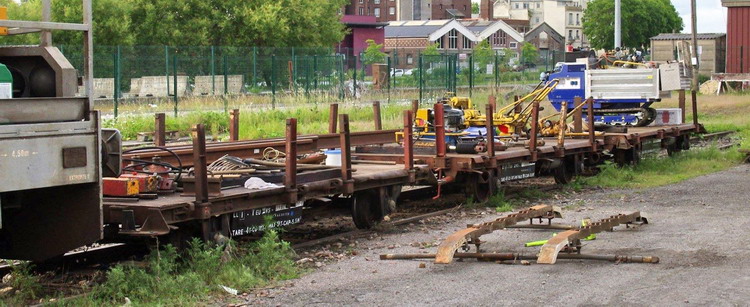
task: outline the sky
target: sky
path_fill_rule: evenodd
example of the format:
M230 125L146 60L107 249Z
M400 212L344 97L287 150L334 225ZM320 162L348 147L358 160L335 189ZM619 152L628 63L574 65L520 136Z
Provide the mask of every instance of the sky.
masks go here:
M698 17L698 33L726 33L727 9L721 6L721 0L696 0L698 14L697 19ZM689 33L691 30L691 20L690 16L691 12L690 6L691 0L670 0L678 12L683 19L684 25L683 33ZM472 0L472 2L479 2L479 0Z

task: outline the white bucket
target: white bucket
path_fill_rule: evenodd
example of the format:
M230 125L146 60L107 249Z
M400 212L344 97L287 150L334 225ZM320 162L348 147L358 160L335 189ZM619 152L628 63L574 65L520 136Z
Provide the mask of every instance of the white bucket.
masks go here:
M327 157L326 156L325 164L331 166L341 166L342 162L341 161L341 150L339 149L334 149L332 150L327 150L323 153L325 153Z

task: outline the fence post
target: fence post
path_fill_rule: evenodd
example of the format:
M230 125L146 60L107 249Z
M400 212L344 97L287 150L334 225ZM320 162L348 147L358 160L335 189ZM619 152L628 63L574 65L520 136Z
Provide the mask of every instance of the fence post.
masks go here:
M228 93L228 71L227 73L228 67L228 57L225 53L223 56L223 67L224 87L224 95L227 95Z
M474 63L473 55L470 55L469 58L469 96L470 98L473 94L473 87L474 85L473 81L474 75L474 70L473 72L474 67L473 63Z
M357 57L355 54L353 57L354 61L353 80L353 98L355 98L356 100L357 84Z
M168 85L169 84L170 72L169 74L170 69L169 62L169 46L164 46L165 48L165 79L167 86L167 96L171 95L170 94L170 89Z
M178 97L177 88L178 90L177 81L177 54L176 52L173 56L173 75L174 105L174 116L177 117L178 115Z
M318 85L317 70L318 62L317 55L313 55L313 72L314 78L313 76L314 84L314 89L317 90L318 90Z
M390 80L393 78L395 83L395 70L394 73L391 73L392 70L391 65L391 56L387 57L387 66L388 80L389 80L387 83L387 95L388 103L390 103L391 99L390 91L391 89L391 84Z
M296 56L294 47L292 47L291 50L291 60L292 64L291 75L290 77L292 81L290 85L294 90L294 94L297 95L297 86L296 88L297 73Z
M114 90L113 96L114 100L114 118L118 118L119 96L119 56L120 48L121 47L117 46L114 54L113 63L113 68L114 76L113 80L114 86L113 90Z
M276 75L275 70L276 72L275 63L275 54L271 54L271 71L270 69L271 76L271 80L272 100L272 109L275 109L276 87L276 81L275 79Z
M418 78L419 98L419 102L421 103L423 99L423 57L420 53L418 60L418 74L419 74Z
M285 153L287 158L285 162L284 184L288 197L288 203L297 203L297 158L297 118L291 118L286 120L285 147Z
M211 90L211 96L215 95L215 48L214 46L210 46L210 63L211 83L212 81Z
M252 83L253 81L252 87L256 87L257 85L257 78L256 80L257 72L257 47L253 47L252 57L253 65L253 72Z
M495 54L494 59L494 68L493 72L494 72L495 93L497 92L499 84L499 58L497 54Z

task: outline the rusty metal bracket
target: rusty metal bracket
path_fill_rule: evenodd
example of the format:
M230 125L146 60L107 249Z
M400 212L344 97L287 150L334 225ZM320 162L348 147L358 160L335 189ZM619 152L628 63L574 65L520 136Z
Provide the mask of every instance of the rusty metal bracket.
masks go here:
M585 238L592 234L598 233L604 231L610 231L615 227L623 224L627 225L635 223L648 224L648 219L639 212L635 212L628 214L619 214L610 217L573 230L568 230L558 234L549 240L542 246L536 263L551 264L555 263L561 250L567 246L569 251L575 249L579 254L581 247L581 239Z
M478 248L481 243L479 239L480 236L514 225L521 221L529 220L537 218L546 218L551 221L551 219L561 217L560 210L558 207L549 205L537 205L489 222L472 225L451 235L439 245L435 259L435 263L443 264L447 264L452 262L455 253L459 248L468 244L474 244Z
M158 236L167 234L170 232L170 228L164 217L158 208L152 208L148 210L148 215L144 221L140 228L131 230L125 230L125 228L118 233L124 235L139 236Z

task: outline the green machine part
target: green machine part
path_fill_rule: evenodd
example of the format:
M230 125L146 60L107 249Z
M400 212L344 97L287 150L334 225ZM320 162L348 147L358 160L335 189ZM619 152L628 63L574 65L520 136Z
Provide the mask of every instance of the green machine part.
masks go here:
M10 71L5 64L0 64L0 99L8 99L12 98L13 79Z

